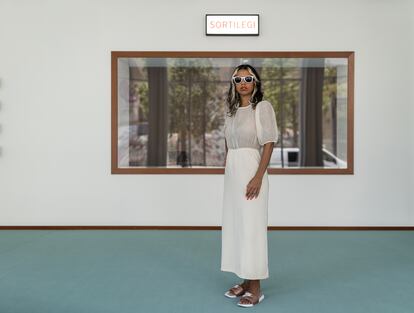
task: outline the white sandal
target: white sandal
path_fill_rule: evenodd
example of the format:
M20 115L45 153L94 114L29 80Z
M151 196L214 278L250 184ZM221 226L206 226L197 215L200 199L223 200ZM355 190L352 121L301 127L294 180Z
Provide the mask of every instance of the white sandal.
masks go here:
M254 304L253 299L254 295L250 292L248 291L247 290L243 296L242 296L240 300L246 298L252 303L241 303L240 301L236 304L243 307L251 307L261 302L264 298L264 294L262 293L261 292L257 302L255 303Z
M229 298L236 298L244 294L245 292L244 288L240 285L236 284L236 285L229 289L224 295ZM237 293L232 292L232 291L230 290L234 288L238 289L241 288L241 291Z

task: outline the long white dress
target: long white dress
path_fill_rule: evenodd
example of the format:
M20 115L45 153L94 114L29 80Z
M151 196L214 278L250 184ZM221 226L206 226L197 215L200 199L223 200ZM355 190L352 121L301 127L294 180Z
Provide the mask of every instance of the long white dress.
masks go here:
M225 170L222 215L222 229L221 270L231 272L244 279L264 279L269 277L267 232L268 220L268 197L269 185L267 171L264 175L258 197L248 200L246 197L247 185L256 173L260 162L263 145L269 142L278 142L278 132L275 112L270 102L265 100L258 103L254 111L251 104L245 107L239 107L235 115L230 117L226 114L224 133L228 147Z

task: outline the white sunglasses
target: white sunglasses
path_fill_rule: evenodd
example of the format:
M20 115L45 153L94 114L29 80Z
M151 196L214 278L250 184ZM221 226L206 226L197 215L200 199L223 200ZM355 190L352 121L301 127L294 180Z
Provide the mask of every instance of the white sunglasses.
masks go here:
M242 82L248 83L252 83L255 79L255 77L253 76L233 76L232 79L236 84L240 84Z

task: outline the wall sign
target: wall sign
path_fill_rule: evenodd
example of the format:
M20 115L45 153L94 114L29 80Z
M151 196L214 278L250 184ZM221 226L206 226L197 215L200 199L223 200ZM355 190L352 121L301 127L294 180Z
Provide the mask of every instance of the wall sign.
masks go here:
M206 14L206 35L209 36L259 36L259 14Z

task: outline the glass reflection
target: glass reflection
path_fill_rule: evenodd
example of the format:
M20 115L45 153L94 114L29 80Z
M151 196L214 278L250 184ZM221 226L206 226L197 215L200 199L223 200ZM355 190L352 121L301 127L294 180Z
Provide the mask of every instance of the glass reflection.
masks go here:
M118 58L118 167L161 167L165 168L198 167L223 167L225 152L223 128L225 113L225 99L229 87L231 73L236 66L242 63L248 63L254 66L260 73L263 83L264 98L272 103L275 109L280 136L269 164L270 168L314 167L319 168L347 168L347 150L347 58L147 58Z

